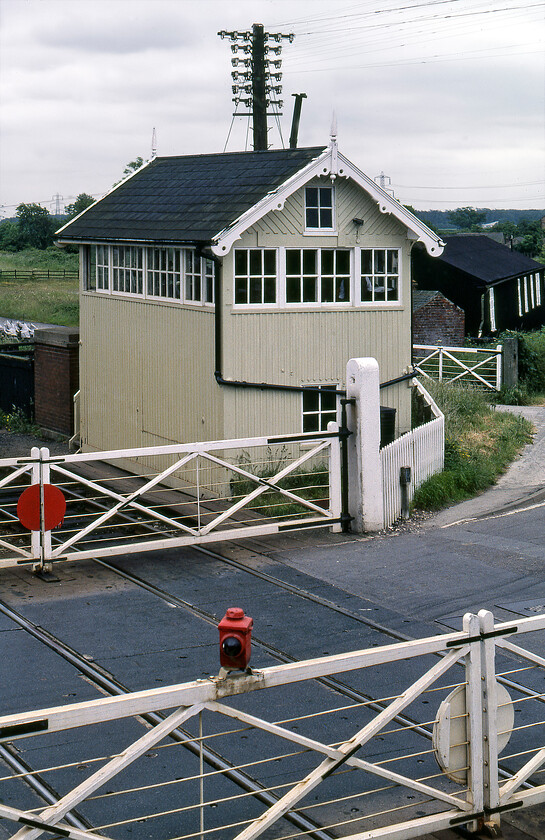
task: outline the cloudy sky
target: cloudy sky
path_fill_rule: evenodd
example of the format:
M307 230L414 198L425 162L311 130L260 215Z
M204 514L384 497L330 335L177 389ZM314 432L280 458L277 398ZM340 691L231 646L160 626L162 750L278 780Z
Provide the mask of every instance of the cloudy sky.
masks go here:
M155 127L158 156L219 152L249 149L248 118L233 116L230 42L217 37L218 30L246 30L259 21L270 32L294 33L293 43L284 42L282 57L284 114L278 125L271 120L269 138L274 149L288 144L294 93L305 92L299 145L327 145L334 112L337 120L339 148L371 178L385 172L399 200L419 208L448 209L459 206L545 208L545 0L247 0L0 0L0 217L12 216L18 202L39 202L54 212L56 195L61 207L83 191L100 198L121 175L125 165L136 157L150 158Z

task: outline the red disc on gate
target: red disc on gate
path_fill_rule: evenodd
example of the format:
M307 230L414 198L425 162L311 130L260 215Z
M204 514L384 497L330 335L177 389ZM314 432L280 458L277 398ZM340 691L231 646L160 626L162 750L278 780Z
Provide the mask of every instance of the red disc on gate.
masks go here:
M41 525L40 508L41 504L39 483L26 488L18 500L17 509L17 515L22 525L30 531L40 531ZM54 485L43 484L44 496L44 530L48 531L62 523L66 510L66 500L61 490Z

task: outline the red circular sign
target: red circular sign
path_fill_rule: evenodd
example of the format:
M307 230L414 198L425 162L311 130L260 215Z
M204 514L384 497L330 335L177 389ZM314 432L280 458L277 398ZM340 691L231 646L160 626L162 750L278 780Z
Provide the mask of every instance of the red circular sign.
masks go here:
M17 506L17 514L20 521L25 528L32 531L37 531L41 530L40 504L40 484L35 484L24 490L19 499ZM48 531L62 523L66 510L66 500L61 490L54 485L43 484L44 496L44 530Z

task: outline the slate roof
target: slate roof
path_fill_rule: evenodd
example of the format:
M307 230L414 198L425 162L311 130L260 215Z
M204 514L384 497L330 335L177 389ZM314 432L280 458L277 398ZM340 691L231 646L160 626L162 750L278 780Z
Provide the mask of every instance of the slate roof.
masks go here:
M437 290L424 290L413 288L412 293L412 310L415 311L429 302L439 295L443 294Z
M446 246L443 252L437 259L456 268L477 279L486 285L490 285L527 273L543 270L544 266L536 261L517 251L511 251L508 247L497 242L485 235L477 235L465 236L444 236Z
M324 147L168 157L158 157L66 226L58 235L59 241L128 241L168 243L189 242L207 242L260 200L314 160L324 151Z

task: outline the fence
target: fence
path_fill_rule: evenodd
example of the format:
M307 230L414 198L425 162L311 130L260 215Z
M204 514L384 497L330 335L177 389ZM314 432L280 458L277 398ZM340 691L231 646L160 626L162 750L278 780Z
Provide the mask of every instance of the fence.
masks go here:
M406 433L380 450L382 470L382 478L384 513L384 523L386 527L392 524L402 516L408 515L409 505L415 491L427 478L443 469L444 463L444 416L430 395L420 383L415 380L416 392L428 407L434 419Z
M414 345L415 360L414 367L423 376L441 381L468 383L485 390L500 390L502 382L502 345L498 344L495 348L475 348Z
M29 281L36 280L38 281L50 279L57 280L66 279L78 281L78 270L60 269L57 270L43 269L22 270L18 269L0 269L0 282L5 281Z
M327 432L218 441L57 456L51 456L47 448L33 448L30 458L0 459L0 567L24 563L38 563L37 569L49 569L53 561L110 556L221 540L251 537L304 527L339 526L341 519L341 466L338 424L331 423Z
M515 636L545 630L545 615L495 625L492 613L465 614L462 630L432 637L207 678L130 693L114 688L107 697L0 717L0 742L13 741L42 765L20 775L47 779L52 788L66 791L57 802L39 810L32 795L28 806L12 804L13 774L0 779L6 791L0 798L0 817L15 824L14 840L33 840L44 832L84 840L130 836L136 838L250 840L261 837L369 840L407 840L464 824L474 830L486 824L496 837L502 813L545 802L543 692L545 658L514 643ZM64 820L75 807L88 823L75 827Z
M0 345L0 409L6 413L10 413L15 409L19 410L28 418L32 417L34 397L34 347L27 345L15 343L14 344Z

